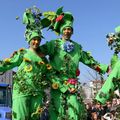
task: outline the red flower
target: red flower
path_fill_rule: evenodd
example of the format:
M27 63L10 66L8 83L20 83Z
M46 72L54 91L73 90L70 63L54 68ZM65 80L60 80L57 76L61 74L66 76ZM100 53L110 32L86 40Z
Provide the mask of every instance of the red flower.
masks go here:
M105 71L109 74L110 74L112 70L111 66L108 66L107 71Z
M64 16L63 15L59 15L56 19L56 22L58 22L62 20Z
M94 69L98 72L100 72L100 70L101 70L99 66L98 66Z
M80 74L80 70L78 68L76 71L76 76L79 76Z

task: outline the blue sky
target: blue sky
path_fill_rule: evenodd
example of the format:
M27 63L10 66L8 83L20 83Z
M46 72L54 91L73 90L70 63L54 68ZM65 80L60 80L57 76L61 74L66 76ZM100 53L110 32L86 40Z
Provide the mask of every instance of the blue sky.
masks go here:
M22 16L25 9L31 7L35 5L43 11L56 11L56 9L62 6L64 6L64 11L68 11L72 13L74 17L74 33L72 37L72 39L82 45L84 50L89 51L91 52L93 57L98 61L101 63L109 64L110 59L113 53L113 51L111 51L107 45L106 38L105 39L106 34L110 32L114 32L114 28L119 25L120 25L120 14L119 10L120 0L67 0L1 0L0 3L0 22L1 30L0 35L1 39L0 50L0 59L3 59L10 56L13 52L14 51L20 49L18 48L26 47L28 46L26 40L25 42L24 35L25 27L22 23ZM88 73L89 68L85 66L80 63L80 68L81 72L80 79L82 82L92 80ZM53 32L47 31L47 33L44 29L43 33L45 38L46 39L41 42L43 43L48 40L54 39L58 37ZM16 16L19 16L20 18L17 22L16 20Z

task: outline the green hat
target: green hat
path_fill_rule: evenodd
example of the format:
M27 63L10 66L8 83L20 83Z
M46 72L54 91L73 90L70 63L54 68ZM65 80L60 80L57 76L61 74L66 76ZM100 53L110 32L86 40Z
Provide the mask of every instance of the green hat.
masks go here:
M62 34L64 28L67 27L71 27L73 30L73 23L74 19L71 13L69 12L64 12L62 11L63 7L59 8L58 8L56 13L52 12L45 12L44 16L50 20L51 22L50 27L48 27L57 33L60 34Z
M39 9L35 6L34 6L31 8L26 9L23 15L23 24L27 25L26 26L25 37L27 42L30 42L31 39L35 37L43 38L41 30L44 28L49 26L50 22L49 20L45 18L41 19L42 14Z
M26 39L28 43L34 38L38 38L41 39L41 37L42 37L40 32L38 31L30 31L26 30L25 35Z
M61 34L63 33L63 30L65 27L69 27L73 28L73 19L74 21L72 14L70 12L66 12L61 15L59 15L56 19L55 25L54 26L54 30L58 31L60 35ZM64 17L60 20L59 21L59 17L61 17L62 16Z

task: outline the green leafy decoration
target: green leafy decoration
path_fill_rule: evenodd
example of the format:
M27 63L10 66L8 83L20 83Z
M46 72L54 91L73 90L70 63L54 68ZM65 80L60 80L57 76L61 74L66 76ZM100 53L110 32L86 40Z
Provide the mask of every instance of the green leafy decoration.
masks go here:
M63 7L59 7L61 8L58 8L56 14L59 15L62 13L63 13L63 9L62 11Z
M49 12L44 12L43 15L44 17L50 20L54 20L56 16L56 13L51 11L47 11Z
M42 29L43 28L48 27L51 23L51 21L49 19L45 18L41 20Z

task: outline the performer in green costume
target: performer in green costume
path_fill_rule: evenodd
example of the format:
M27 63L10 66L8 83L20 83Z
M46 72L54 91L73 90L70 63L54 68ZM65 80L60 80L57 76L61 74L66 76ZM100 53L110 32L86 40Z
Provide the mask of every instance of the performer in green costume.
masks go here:
M12 108L12 120L38 120L40 116L40 115L44 109L43 103L43 97L45 96L44 91L47 85L46 77L46 73L47 73L51 70L51 66L50 65L45 62L47 62L44 56L41 52L38 52L38 48L41 41L42 36L41 31L41 26L42 26L41 22L39 9L35 8L31 8L26 10L23 16L23 23L26 24L26 29L25 36L27 41L29 45L29 49L21 49L17 51L15 51L11 57L6 59L2 61L0 61L0 72L4 72L15 67L18 67L18 71L17 71L13 81L13 89Z
M79 62L81 62L90 67L94 69L99 71L101 73L105 73L107 70L107 66L99 63L93 59L93 58L89 53L85 52L79 44L70 39L72 34L73 34L73 22L74 20L72 14L69 12L64 12L63 13L62 8L59 8L56 13L52 12L47 12L43 15L51 21L52 21L50 28L51 29L57 33L62 35L62 38L59 38L55 40L50 40L52 41L48 42L41 47L42 52L44 52L44 54L49 55L50 64L51 64L54 70L55 75L51 77L52 84L51 91L51 102L49 112L50 116L50 120L85 120L86 118L86 112L85 107L82 100L79 89L79 84L78 80L79 72Z
M115 52L112 58L111 62L112 70L110 74L104 84L99 92L96 97L96 101L97 100L102 103L105 104L106 101L112 97L114 91L120 88L120 60L118 59L118 55L117 55L120 51L120 26L115 29L116 33L112 35L112 37L107 36L109 39L109 45L110 45L112 49L114 49Z

